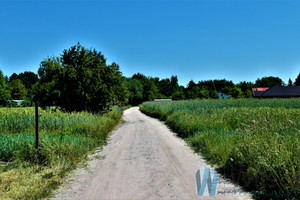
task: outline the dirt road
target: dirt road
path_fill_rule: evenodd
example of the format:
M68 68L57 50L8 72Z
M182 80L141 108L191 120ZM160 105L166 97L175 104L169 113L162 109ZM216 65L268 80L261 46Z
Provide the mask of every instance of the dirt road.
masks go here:
M249 194L243 192L237 187L218 177L218 183L216 195L212 197L206 196L198 196L196 192L196 171L201 168L209 167L199 155L194 154L192 150L186 145L184 141L177 137L162 123L156 119L151 118L141 113L137 107L124 111L123 119L124 121L111 135L107 146L93 156L89 163L88 169L80 169L75 171L68 183L61 187L53 198L56 199L159 199L249 199Z

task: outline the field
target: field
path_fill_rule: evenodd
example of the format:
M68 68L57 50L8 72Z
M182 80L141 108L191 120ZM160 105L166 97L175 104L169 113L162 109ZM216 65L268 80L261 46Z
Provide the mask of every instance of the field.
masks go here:
M167 125L181 137L185 139L190 146L196 151L201 153L204 157L222 173L227 177L241 184L244 188L253 193L254 197L258 199L297 199L300 195L300 98L296 99L259 99L197 100L165 102L145 102L140 107L141 111L149 115L165 121Z
M52 190L58 186L69 171L75 168L82 160L87 158L88 153L92 152L95 148L105 144L109 132L120 122L122 111L116 108L104 115L94 115L86 112L74 113L65 113L55 110L40 110L40 146L37 151L35 147L35 123L34 108L1 108L0 111L0 173L0 199L40 199L49 196Z

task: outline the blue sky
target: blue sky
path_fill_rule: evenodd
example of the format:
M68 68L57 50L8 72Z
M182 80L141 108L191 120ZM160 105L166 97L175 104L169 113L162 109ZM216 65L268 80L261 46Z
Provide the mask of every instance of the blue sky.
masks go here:
M110 63L114 61L119 64L124 76L130 76L138 72L142 73L148 76L156 76L164 78L177 74L180 84L185 85L193 78L194 81L225 78L236 83L243 81L253 81L264 76L278 76L286 82L290 78L294 81L300 70L300 1L282 0L239 0L166 1L154 0L130 1L126 0L120 1L75 1L69 0L43 1L6 1L0 0L0 69L8 76L15 72L31 71L37 72L41 61L50 56L59 56L63 51L79 41L83 46L101 51Z

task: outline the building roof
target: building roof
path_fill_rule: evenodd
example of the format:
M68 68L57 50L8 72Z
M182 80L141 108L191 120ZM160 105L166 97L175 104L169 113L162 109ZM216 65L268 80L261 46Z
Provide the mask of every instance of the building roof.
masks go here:
M252 88L252 91L261 91L259 92L264 91L265 91L269 89L269 87L260 87L258 88Z
M259 97L266 91L254 91L252 92L254 97Z
M254 91L253 94L254 97L300 97L300 86L291 86L283 87L285 86L276 85L265 91Z
M154 101L159 102L173 101L171 100L173 99L154 99Z
M225 99L229 96L228 95L222 92L218 92L219 94L219 98L224 99Z
M11 102L21 103L25 101L23 100L8 100Z

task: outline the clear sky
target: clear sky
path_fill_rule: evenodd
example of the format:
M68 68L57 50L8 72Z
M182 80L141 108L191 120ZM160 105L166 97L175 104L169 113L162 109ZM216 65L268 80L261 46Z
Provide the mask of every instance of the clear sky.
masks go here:
M294 81L300 70L300 1L282 0L195 0L170 1L152 0L131 1L127 0L119 1L80 1L64 0L6 1L0 0L0 68L4 74L9 76L14 72L32 71L36 73L42 60L50 56L59 56L63 50L79 42L84 46L88 48L92 47L103 53L109 63L114 62L118 63L123 74L128 77L138 72L142 73L148 76L157 76L163 78L178 75L179 83L185 86L192 78L194 81L225 78L236 83L243 81L253 81L264 76L278 76L286 82L290 78Z

